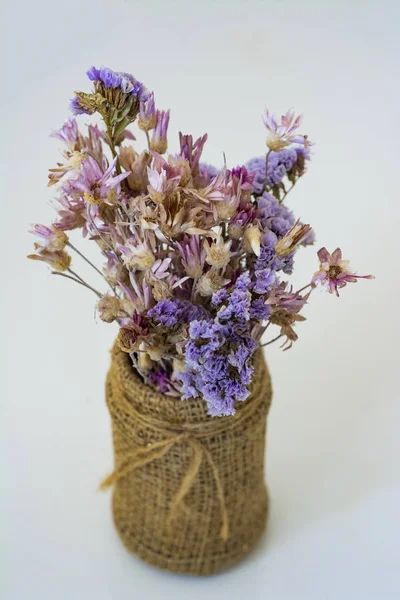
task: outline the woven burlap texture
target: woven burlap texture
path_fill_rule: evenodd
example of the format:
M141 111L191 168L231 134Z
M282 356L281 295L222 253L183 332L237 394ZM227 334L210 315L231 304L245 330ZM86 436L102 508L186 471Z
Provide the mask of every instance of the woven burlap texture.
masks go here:
M268 512L268 497L264 479L264 466L266 419L272 396L270 377L261 350L255 354L253 380L250 397L245 401L236 405L237 411L234 416L217 418L208 416L205 402L201 399L183 400L166 396L143 384L132 369L130 357L114 346L106 387L106 398L112 421L115 470L103 483L103 488L113 486L113 514L115 525L126 548L150 564L169 571L197 575L209 575L232 565L247 555L264 531Z

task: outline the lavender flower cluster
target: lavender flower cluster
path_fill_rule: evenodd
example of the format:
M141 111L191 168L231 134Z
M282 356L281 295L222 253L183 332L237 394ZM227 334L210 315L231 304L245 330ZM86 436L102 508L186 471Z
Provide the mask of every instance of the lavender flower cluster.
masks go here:
M284 202L288 193L304 174L311 155L308 137L297 133L301 120L290 110L279 121L266 110L264 121L268 133L266 155L251 160L244 166L218 169L201 161L208 135L194 140L192 136L179 133L179 152L168 155L169 111L157 110L154 97L134 76L104 67L91 67L86 75L93 86L91 92L77 92L70 104L74 116L100 114L105 129L90 124L83 134L73 117L52 135L63 143L62 157L55 168L50 169L49 185L57 187L57 214L51 225L32 225L32 231L38 239L29 258L49 264L52 271L94 292L98 296L97 310L101 321L119 324L118 343L121 350L130 354L133 367L145 382L165 394L188 398L200 396L207 402L209 414L217 417L235 413L235 403L248 397L253 371L253 356L256 349L281 338L285 350L297 339L296 324L305 319L300 313L318 283L334 293L360 277L351 271L338 248L331 254L324 248L319 250L320 269L303 288L295 291L283 277L292 273L295 254L299 247L314 243L311 226L299 222ZM88 262L102 277L109 291L100 291L71 269L72 253ZM83 237L96 243L103 258L102 270L92 264L70 239L74 230L80 230ZM135 121L148 146L140 152L128 127ZM263 344L263 336L270 326L278 328L278 334Z

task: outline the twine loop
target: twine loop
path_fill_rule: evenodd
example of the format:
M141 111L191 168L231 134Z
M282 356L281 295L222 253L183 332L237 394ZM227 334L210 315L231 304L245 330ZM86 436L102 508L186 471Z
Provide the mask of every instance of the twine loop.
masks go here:
M123 477L141 467L163 457L174 445L181 443L187 443L193 449L193 460L184 476L180 486L172 501L169 510L168 523L170 527L172 520L176 517L179 507L184 508L184 499L194 483L203 460L206 459L212 471L216 487L221 512L222 522L220 533L221 538L225 541L229 538L229 521L226 506L224 493L218 470L211 453L201 442L187 432L182 432L168 438L125 452L123 459L111 474L103 480L100 486L101 491L107 489L115 484Z

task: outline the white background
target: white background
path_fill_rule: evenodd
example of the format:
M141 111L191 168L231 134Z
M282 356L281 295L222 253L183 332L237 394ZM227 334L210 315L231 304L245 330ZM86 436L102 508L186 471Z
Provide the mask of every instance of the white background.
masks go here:
M0 597L6 600L133 599L217 599L362 600L399 598L399 371L398 366L399 239L399 4L394 0L219 1L67 1L27 1L2 4L1 140L2 199L1 210L1 317L1 497ZM112 467L110 424L104 401L104 380L115 328L95 321L91 294L69 282L51 276L44 266L26 261L34 239L26 233L29 222L51 222L46 170L58 160L58 142L47 135L68 116L67 105L74 89L87 89L85 70L92 64L129 71L155 91L158 107L173 109L170 127L171 150L177 150L177 132L210 133L204 159L220 166L224 149L230 166L264 153L265 132L259 115L266 106L279 113L292 106L306 115L303 130L316 144L310 170L287 201L297 214L316 228L318 244L332 250L339 245L358 273L375 273L376 281L362 281L343 290L340 299L316 292L307 311L307 322L298 326L300 339L291 352L267 351L276 393L269 420L267 475L273 503L268 535L254 554L232 571L205 580L170 575L144 565L124 550L111 523L110 495L96 492L99 481ZM294 283L305 284L317 267L316 248L299 252ZM79 273L92 276L78 261Z

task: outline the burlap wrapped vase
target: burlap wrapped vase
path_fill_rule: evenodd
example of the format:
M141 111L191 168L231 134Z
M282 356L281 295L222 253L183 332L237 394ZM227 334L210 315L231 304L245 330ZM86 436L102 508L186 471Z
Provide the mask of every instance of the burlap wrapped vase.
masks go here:
M264 464L266 420L272 394L269 374L261 351L257 351L254 358L254 372L250 398L236 404L237 412L233 417L208 417L205 402L201 399L183 400L166 396L143 384L132 369L130 357L115 346L112 351L112 362L106 385L106 398L112 421L115 467L114 471L103 483L103 487L113 486L113 513L115 525L126 548L150 564L174 572L198 575L209 575L234 564L248 554L264 531L268 512L268 497L264 479Z

